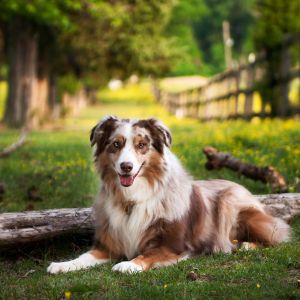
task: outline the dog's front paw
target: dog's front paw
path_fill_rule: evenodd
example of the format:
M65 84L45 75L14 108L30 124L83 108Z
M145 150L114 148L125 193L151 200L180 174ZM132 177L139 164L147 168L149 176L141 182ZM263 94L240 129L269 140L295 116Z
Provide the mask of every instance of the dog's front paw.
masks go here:
M143 271L143 267L130 261L125 261L120 263L119 263L115 265L112 269L112 271L126 273L134 273L141 272Z
M75 271L77 268L77 266L71 262L69 261L65 262L61 262L55 263L57 262L52 262L47 269L47 272L52 274L61 273L59 272L65 273L71 271Z

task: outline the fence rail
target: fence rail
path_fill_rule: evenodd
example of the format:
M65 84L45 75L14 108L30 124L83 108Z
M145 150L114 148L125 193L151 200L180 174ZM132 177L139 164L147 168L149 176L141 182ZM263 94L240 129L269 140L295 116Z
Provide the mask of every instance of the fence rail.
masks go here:
M166 106L169 111L179 117L190 117L202 120L242 118L249 119L255 116L265 117L271 115L271 109L268 103L268 99L261 100L259 93L259 84L266 73L266 68L267 56L271 53L259 54L255 61L251 63L239 66L238 68L226 71L213 77L205 84L195 88L179 92L167 92L154 85L154 94L159 102ZM300 33L295 35L286 37L279 46L281 55L280 62L280 70L278 74L274 74L273 88L279 89L281 97L279 106L284 116L288 111L288 114L295 114L300 113ZM290 98L291 83L296 84L296 94L292 102Z

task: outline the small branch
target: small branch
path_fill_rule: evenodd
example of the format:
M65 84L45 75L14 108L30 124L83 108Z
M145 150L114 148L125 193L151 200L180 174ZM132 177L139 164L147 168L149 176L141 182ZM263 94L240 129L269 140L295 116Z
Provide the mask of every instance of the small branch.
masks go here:
M208 146L203 149L203 153L205 154L208 160L205 165L207 170L220 169L223 167L225 167L237 172L247 177L255 180L259 180L265 183L270 183L273 192L286 192L288 189L288 185L284 177L272 166L260 167L255 166L255 165L243 162L237 158L228 153L220 152L216 149L212 147Z
M40 211L35 211L11 213L4 213L0 214L0 247L9 247L20 244L47 239L69 233L86 233L91 234L94 230L94 218L92 208L65 208L63 209L56 209ZM294 216L300 213L300 194L273 194L267 195L254 196L264 204L267 212L274 216L279 217L287 221L291 220Z
M7 147L0 152L0 158L4 158L10 155L23 145L25 144L28 133L28 129L24 128L23 128L20 136L18 140L18 141Z

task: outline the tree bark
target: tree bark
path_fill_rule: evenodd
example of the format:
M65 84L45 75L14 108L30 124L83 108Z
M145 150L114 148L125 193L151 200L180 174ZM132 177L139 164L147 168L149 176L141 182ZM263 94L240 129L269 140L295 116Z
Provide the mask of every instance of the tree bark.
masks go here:
M37 36L31 28L26 23L19 19L10 24L8 37L9 77L9 85L8 98L5 109L4 120L7 125L11 127L22 127L29 124L32 117L32 101L35 92L37 76Z
M57 79L55 76L51 75L49 81L49 93L48 97L49 113L49 117L52 119L58 119L61 115L61 106L59 102L58 96L58 92Z
M36 86L33 93L31 101L31 111L30 126L33 128L37 128L41 126L45 121L49 121L49 107L48 103L49 87L49 83L47 71L45 70L44 72L40 72L36 80Z
M295 216L299 214L300 214L300 194L298 193L290 193L286 194L279 194L259 195L255 196L259 201L265 205L265 210L270 214L275 217L278 217L288 222Z
M291 57L290 53L289 48L286 44L282 48L281 52L280 71L279 83L280 95L280 107L279 105L280 116L285 117L289 115L290 113L289 89L290 81L288 80L288 76L291 69Z
M289 112L289 104L288 89L289 83L287 80L287 74L289 73L291 66L290 56L288 48L284 48L282 49L278 46L271 49L266 49L267 56L266 57L266 65L265 84L266 84L263 88L267 90L267 94L269 97L269 99L263 99L269 101L271 106L271 113L272 117L286 117Z
M94 229L94 218L92 208L66 208L62 209L58 209L38 211L11 213L6 213L0 214L0 247L8 247L19 244L23 244L29 242L37 241L57 236L68 233L92 233ZM267 212L274 216L279 217L287 221L291 220L296 215L300 213L300 194L275 194L271 195L266 195L254 196L265 205Z
M63 94L62 99L62 107L65 115L78 115L79 112L86 106L87 102L87 97L86 92L83 88L79 90L73 95L72 95L68 93L67 92Z
M56 209L40 211L36 211L12 213L6 213L0 214L0 246L8 246L41 240L69 233L85 233L93 231L93 225L92 208L66 208L64 209Z

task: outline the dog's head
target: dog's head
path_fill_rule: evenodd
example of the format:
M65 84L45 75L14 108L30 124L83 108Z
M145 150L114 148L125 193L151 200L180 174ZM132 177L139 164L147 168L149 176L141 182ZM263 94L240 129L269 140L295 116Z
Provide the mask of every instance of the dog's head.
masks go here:
M95 153L96 161L99 170L102 175L103 180L118 178L121 185L127 187L133 185L136 178L140 176L146 177L150 183L158 176L158 172L161 172L160 164L166 147L170 147L172 139L169 131L166 126L159 121L155 119L138 120L120 119L110 116L103 119L92 129L90 139L92 146L96 145Z

